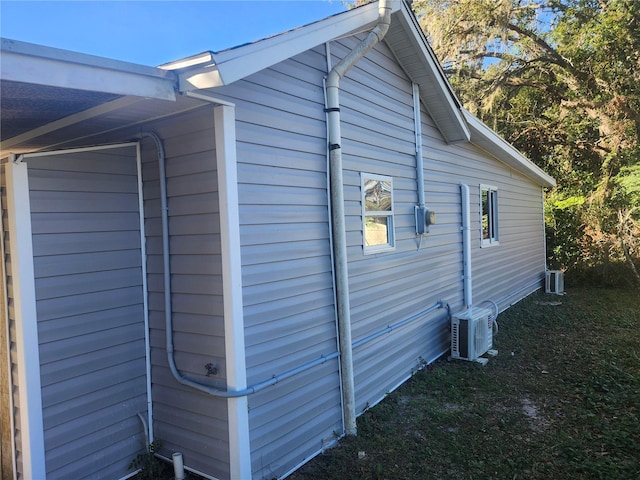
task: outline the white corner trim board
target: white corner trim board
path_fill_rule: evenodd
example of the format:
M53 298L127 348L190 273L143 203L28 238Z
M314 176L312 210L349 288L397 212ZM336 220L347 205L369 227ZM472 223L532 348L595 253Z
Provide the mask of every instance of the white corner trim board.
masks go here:
M20 450L22 458L22 475L26 478L46 478L39 354L32 238L27 165L23 163L15 163L15 155L6 166L7 192L7 207L9 214L9 232L11 248L14 310L16 332L18 399L21 414L16 428L20 429Z
M218 105L214 107L215 130L220 216L221 244L223 278L225 345L228 389L243 390L247 386L246 373L242 292L242 279L240 245L239 209L237 171L235 117L235 107L228 105ZM246 396L228 399L229 438L230 456L230 478L251 478L251 456L249 436L248 401Z

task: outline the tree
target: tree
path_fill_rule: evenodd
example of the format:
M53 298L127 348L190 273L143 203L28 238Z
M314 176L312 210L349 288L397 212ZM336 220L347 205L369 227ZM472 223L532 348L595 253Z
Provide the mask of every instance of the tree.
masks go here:
M614 265L621 262L627 266L623 281L640 283L640 54L640 2L633 0L418 0L412 5L452 85L465 106L558 180L558 186L547 198L548 240L550 263L555 268L598 271L603 279L611 279Z

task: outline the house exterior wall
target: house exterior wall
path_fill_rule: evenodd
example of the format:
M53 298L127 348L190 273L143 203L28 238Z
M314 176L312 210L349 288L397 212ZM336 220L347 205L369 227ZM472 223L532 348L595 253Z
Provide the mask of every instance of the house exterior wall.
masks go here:
M215 90L215 94L236 103L238 178L247 379L249 385L265 380L337 350L327 199L326 131L322 79L327 74L324 47L319 47L231 85ZM281 476L334 442L343 429L337 358L248 396L253 477L257 479Z
M132 456L144 449L144 430L137 414L146 414L145 324L137 173L135 146L87 153L68 153L28 159L29 182L44 433L44 441L47 476L85 478L97 475L125 476Z
M220 251L215 142L213 107L205 107L174 115L133 127L95 136L89 141L99 145L135 140L145 131L153 131L161 137L165 149L170 231L172 302L175 355L177 366L181 372L221 388L225 387L225 364L224 327ZM140 143L144 205L144 225L146 237L148 303L149 313L154 437L162 442L161 454L170 458L173 451L182 451L186 467L216 478L229 478L229 460L227 400L213 397L178 384L169 371L166 352L161 227L157 151L153 142L143 136ZM125 468L144 444L141 422L135 417L136 435L126 442L114 442L127 447ZM18 478L22 478L20 416L25 413L15 409L17 417L15 432L17 447ZM73 188L63 168L52 174L63 188ZM49 371L45 365L43 369L43 385L63 373L59 370ZM15 375L11 391L18 406L20 386ZM217 375L206 377L206 363L212 363L217 369ZM120 338L128 336L113 327L106 336ZM12 346L11 355L14 371L18 361ZM7 241L7 266L10 262L11 245ZM146 397L139 408L142 413L146 413ZM119 478L102 470L103 478ZM128 389L128 384L120 383L113 388ZM105 236L103 244L108 245L113 242ZM144 344L142 344L142 365L144 370ZM120 222L129 213L121 211ZM100 165L92 164L93 170L100 171ZM85 368L80 361L73 368ZM45 402L45 430L48 425ZM50 168L55 171L57 167L53 161ZM9 267L8 278L11 286L11 271ZM124 350L117 357L129 355ZM85 208L85 202L80 201L80 208ZM143 262L138 251L138 263Z
M354 349L357 414L376 403L426 362L431 362L449 350L449 322L445 308L420 314L443 300L455 311L463 307L461 208L460 182L466 182L472 191L473 253L477 300L502 300L501 308L509 304L508 292L520 289L520 297L536 289L544 267L540 188L473 145L447 145L423 107L422 114L426 203L439 217L422 243L415 235L414 205L418 202L412 84L385 44L378 45L347 73L340 86L351 311L354 343L394 323L416 315L417 321ZM326 137L322 80L327 70L324 45L230 85L214 89L215 95L236 103L238 171L246 356L249 386L336 350L336 334L326 190ZM290 471L326 447L342 432L338 362L332 361L249 396L251 449L254 478L271 478ZM392 252L363 255L361 172L393 177L396 247ZM480 249L479 184L494 184L500 191L500 246ZM358 35L330 43L333 65L364 37ZM527 255L515 280L496 286L490 275L504 275L518 254ZM533 247L529 237L538 230Z
M477 305L484 300L492 300L497 303L501 311L541 287L545 268L544 222L543 215L543 192L541 187L536 185L520 173L490 158L486 153L472 145L460 145L454 150L460 157L442 162L442 166L447 169L450 175L460 171L462 160L467 167L462 175L458 173L461 181L468 184L470 189L470 215L472 220L471 241L473 288L473 304ZM499 244L481 248L480 209L480 185L490 185L497 188L498 196L498 220Z
M153 131L162 139L166 158L171 280L175 360L180 373L224 389L226 381L220 231L213 107L206 106L186 113L172 116L142 125L140 131ZM147 268L148 276L154 437L162 442L162 454L170 458L172 452L180 451L187 467L221 479L229 477L229 443L227 401L181 385L174 379L169 369L166 352L161 220L158 162L156 148L151 140L144 137L141 144L143 171L143 186L145 209L145 229L147 236ZM216 375L206 376L208 362L218 369ZM118 132L119 137L129 132Z
M453 175L440 189L426 189L426 204L438 214L437 224L431 227L427 238L420 239L416 236L414 206L418 204L415 134L412 85L385 44L379 44L346 74L341 83L341 100L346 222L348 249L352 334L354 343L388 326L416 315L442 300L455 307L461 303L461 241L458 179ZM447 311L438 309L395 331L354 349L354 376L356 392L356 413L360 413L383 398L426 362L431 362L449 349ZM393 179L395 250L374 254L364 254L363 239L361 173L389 176ZM351 37L332 44L331 52L340 58L357 45L358 38ZM430 158L425 154L425 179L430 177ZM439 134L432 129L432 133L444 144Z
M173 452L181 451L186 468L219 479L230 478L228 412L227 401L180 384L173 378L167 359L166 344L162 231L158 152L152 139L144 135L145 131L156 134L162 142L165 155L171 279L173 336L176 366L181 373L202 382L222 389L226 388L226 362L222 280L216 146L213 106L185 107L179 103L177 107L186 109L182 113L168 114L158 119L91 138L91 143L104 144L140 138L146 245L153 425L153 437L161 442L160 455L170 459ZM208 376L206 366L210 362L217 372ZM142 105L152 117L154 109Z
M348 72L341 84L341 97L346 221L349 261L351 315L354 342L370 334L414 315L440 300L447 302L454 312L463 308L461 209L460 183L467 183L471 192L472 254L474 305L486 300L498 302L501 310L540 287L544 269L544 230L542 214L542 189L525 177L471 144L446 144L431 119L422 107L422 136L426 205L437 214L437 222L429 228L429 235L420 242L415 235L414 207L417 203L415 149L411 82L397 64L391 52L383 44L378 46ZM439 309L424 319L354 350L356 409L358 413L381 400L385 395L409 377L422 362L430 362L449 350L449 326L446 313ZM393 177L396 246L393 251L370 255L363 253L360 172ZM499 245L481 248L480 184L490 184L498 189ZM332 52L339 58L356 45L355 37L332 43Z
M342 123L351 318L355 343L393 323L417 316L417 321L354 349L357 414L379 401L420 367L449 349L449 325L445 309L419 313L443 300L455 311L463 307L460 182L471 189L472 247L475 304L487 299L499 301L501 309L539 287L544 264L541 188L471 144L447 145L423 107L422 118L426 204L439 215L428 236L421 240L415 236L414 206L418 200L411 82L385 44L378 44L341 82ZM327 188L326 130L322 80L327 72L326 50L322 45L212 93L236 104L237 165L245 345L249 386L336 352L337 343ZM161 136L166 155L170 226L171 278L176 364L183 373L224 389L226 363L219 214L213 107L207 106L94 138L96 143L130 140L149 130ZM186 466L221 480L231 476L227 401L179 385L171 375L166 358L161 223L157 158L154 142L144 137L141 144L151 355L153 423L154 436L163 441L162 455L181 450ZM248 397L252 477L262 479L285 475L334 442L343 432L338 361L334 358ZM365 255L363 251L361 172L393 177L396 243L393 251ZM480 184L489 184L498 188L500 245L480 248ZM333 65L362 39L362 35L331 42ZM218 374L205 376L208 362L215 366ZM20 466L20 432L17 424L18 470ZM17 399L20 385L14 383L14 395Z

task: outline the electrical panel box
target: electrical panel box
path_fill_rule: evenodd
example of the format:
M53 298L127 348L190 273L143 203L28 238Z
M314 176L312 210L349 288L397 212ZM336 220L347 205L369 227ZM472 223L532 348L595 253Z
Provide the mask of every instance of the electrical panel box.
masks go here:
M416 235L420 235L428 233L428 226L436 223L436 215L434 211L429 210L423 206L415 206Z

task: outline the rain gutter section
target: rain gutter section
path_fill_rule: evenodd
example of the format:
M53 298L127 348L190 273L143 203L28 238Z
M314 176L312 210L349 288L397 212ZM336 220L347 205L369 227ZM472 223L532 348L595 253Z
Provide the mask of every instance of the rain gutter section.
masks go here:
M338 316L338 331L340 350L340 359L345 431L346 435L356 435L355 391L353 365L351 331L350 306L348 283L348 267L344 201L342 148L339 90L340 79L372 48L384 38L390 26L391 14L390 1L380 0L378 7L378 23L365 39L340 61L329 73L326 80L327 112L329 133L328 146L330 158L330 186L332 210L332 221L334 237L334 254Z

